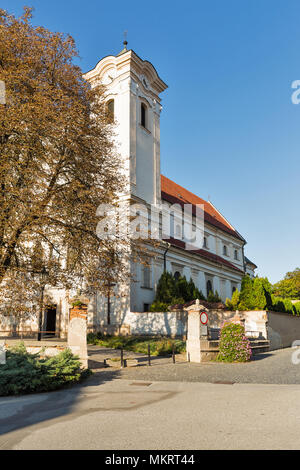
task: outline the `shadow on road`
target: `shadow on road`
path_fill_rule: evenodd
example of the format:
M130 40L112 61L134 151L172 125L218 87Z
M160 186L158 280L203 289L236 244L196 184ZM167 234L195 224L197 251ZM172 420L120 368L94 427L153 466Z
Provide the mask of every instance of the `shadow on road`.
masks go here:
M102 373L95 374L78 384L56 391L45 393L18 396L4 397L0 397L0 435L4 434L47 421L63 417L70 413L81 398L86 387L101 385L111 381L119 376L119 371L108 369L101 372Z

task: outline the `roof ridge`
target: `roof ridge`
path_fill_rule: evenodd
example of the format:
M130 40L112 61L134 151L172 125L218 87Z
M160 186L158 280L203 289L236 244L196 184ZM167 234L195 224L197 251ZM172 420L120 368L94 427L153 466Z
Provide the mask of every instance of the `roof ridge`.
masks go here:
M161 187L162 199L169 200L169 202L176 200L182 204L187 203L195 207L199 204L203 204L204 208L204 217L207 222L223 231L227 232L246 243L245 239L211 202L204 199L185 188L164 175L161 173L161 180L162 184Z

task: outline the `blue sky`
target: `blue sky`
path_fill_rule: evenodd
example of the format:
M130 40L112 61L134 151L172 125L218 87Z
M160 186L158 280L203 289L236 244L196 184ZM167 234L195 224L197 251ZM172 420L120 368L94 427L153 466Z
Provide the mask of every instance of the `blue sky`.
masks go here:
M172 0L144 2L138 1L62 0L28 0L28 5L35 8L33 21L52 30L69 33L74 37L81 57L79 64L84 71L91 70L101 57L121 51L124 30L128 30L128 47L134 49L139 56L152 62L161 77L170 86L163 94L163 110L161 118L161 147L162 173L207 200L208 195L213 203L247 240L246 253L259 267L257 274L267 276L273 283L283 277L286 272L300 265L299 247L300 219L299 215L300 145L300 106L291 103L291 83L300 78L300 33L299 24L300 0L216 0L180 1ZM24 1L14 0L1 0L1 7L17 15L21 14Z

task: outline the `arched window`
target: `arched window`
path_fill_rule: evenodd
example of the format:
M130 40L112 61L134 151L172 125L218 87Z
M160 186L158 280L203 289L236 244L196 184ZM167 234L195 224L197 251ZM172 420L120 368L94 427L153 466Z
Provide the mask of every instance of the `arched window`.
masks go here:
M211 292L213 292L212 285L212 283L209 279L206 284L207 292L207 298L209 294Z
M174 273L174 277L176 281L178 281L181 275L179 271L177 271Z
M207 237L204 237L203 240L203 246L204 248L208 248L207 239Z
M232 295L237 289L234 285L232 288Z
M108 101L106 105L107 111L107 118L110 123L112 123L114 120L114 99L112 99Z
M223 255L227 256L228 254L227 246L225 245L223 245Z
M234 253L234 259L237 260L238 260L238 252L235 248Z
M147 108L145 104L143 103L141 103L141 124L145 129L147 126Z

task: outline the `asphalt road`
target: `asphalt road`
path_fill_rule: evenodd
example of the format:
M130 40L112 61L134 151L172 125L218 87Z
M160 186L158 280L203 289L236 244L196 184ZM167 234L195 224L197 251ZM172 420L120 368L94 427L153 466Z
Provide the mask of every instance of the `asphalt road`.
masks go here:
M27 397L0 399L0 413L4 418L0 423L0 429L3 433L0 438L0 449L122 449L132 450L147 449L167 450L189 449L300 449L299 427L300 411L298 405L300 398L300 385L260 385L246 384L224 385L196 383L162 382L143 385L126 380L113 379L100 385L96 383L59 392Z
M128 369L122 371L105 369L96 374L84 383L63 391L20 397L0 398L0 449L125 449L129 450L150 449L167 450L190 449L300 449L300 437L298 432L300 419L300 386L299 382L300 366L293 365L290 360L293 350L283 350L245 366L228 376L231 366L215 364L211 365L166 364ZM224 384L216 383L203 383L204 369L213 375L206 382L221 382L223 376L242 379L242 369L247 383ZM264 372L270 380L277 377L278 383L249 383L249 376L254 380L255 370ZM166 369L172 370L172 381L166 380ZM148 374L147 382L137 375L143 371ZM156 381L156 374L164 374L165 380ZM257 381L262 377L266 381L266 376L260 372ZM184 374L191 378L184 383ZM291 372L289 377L286 368ZM292 380L298 381L292 385ZM178 373L174 376L177 367Z

